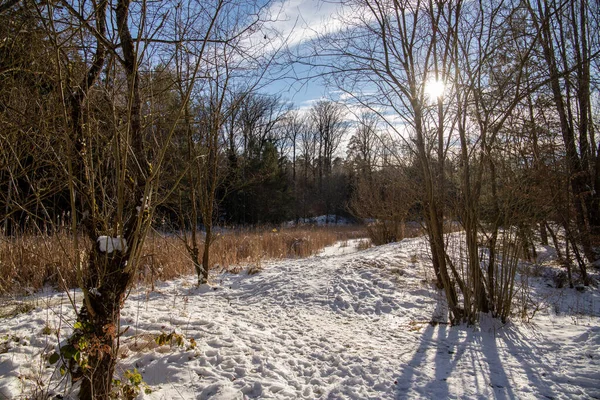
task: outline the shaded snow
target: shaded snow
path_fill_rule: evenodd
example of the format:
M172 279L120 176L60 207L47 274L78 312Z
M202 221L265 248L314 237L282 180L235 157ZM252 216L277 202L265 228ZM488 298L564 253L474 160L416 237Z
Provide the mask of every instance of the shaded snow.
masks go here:
M600 398L600 292L592 287L581 293L574 290L549 288L543 278L531 283L549 305L539 310L532 323L515 322L503 325L485 316L477 327L433 325L429 321L445 322L446 306L443 295L431 283L433 272L427 262L424 239L409 239L401 242L349 254L339 254L352 246L341 246L305 260L287 260L268 263L258 275L213 275L211 284L196 288L193 276L158 285L154 293L142 288L132 291L122 315L122 329L129 326L121 340L121 360L117 370L138 368L153 393L138 396L145 399L243 399L247 398L312 399L499 398ZM64 294L47 295L33 312L5 319L0 329L0 377L0 397L14 398L31 392L37 375L46 384L55 367L47 367L41 356L54 350L57 336L39 334L46 324L61 331L61 340L68 335L74 316ZM169 333L175 331L187 339L183 347L157 346L153 339L162 332ZM50 387L59 389L57 373ZM198 346L193 350L189 345L192 337ZM5 340L8 334L20 340Z

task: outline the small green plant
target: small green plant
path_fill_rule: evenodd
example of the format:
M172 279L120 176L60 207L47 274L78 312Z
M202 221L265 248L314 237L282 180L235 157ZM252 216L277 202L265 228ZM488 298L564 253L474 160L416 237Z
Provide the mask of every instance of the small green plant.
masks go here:
M11 343L14 342L14 344L27 345L27 342L23 340L19 337L15 335L6 335L2 337L2 341L0 344L0 354L6 353L11 348L15 346Z
M25 302L17 305L17 306L13 312L15 316L19 314L25 314L35 309L35 305L29 302Z
M53 331L52 330L48 324L46 324L42 330L41 333L46 336L52 334Z
M92 347L89 342L86 333L90 331L91 327L78 321L74 324L73 328L79 334L74 334L69 341L69 343L61 347L58 352L54 352L49 356L48 361L51 365L55 364L62 359L63 363L60 368L61 375L64 375L67 371L67 364L71 372L76 365L84 372L89 367L88 360L89 352Z
M189 349L196 349L196 343L194 339L190 338L187 342L187 346L186 345L186 341L184 336L175 332L168 333L163 332L155 338L155 342L160 346L167 345L181 347L186 346L189 351Z
M132 400L136 398L143 389L145 394L150 394L152 391L148 385L144 382L141 374L134 367L134 371L126 370L123 375L123 380L117 379L113 379L113 392L112 397L116 399L121 399Z

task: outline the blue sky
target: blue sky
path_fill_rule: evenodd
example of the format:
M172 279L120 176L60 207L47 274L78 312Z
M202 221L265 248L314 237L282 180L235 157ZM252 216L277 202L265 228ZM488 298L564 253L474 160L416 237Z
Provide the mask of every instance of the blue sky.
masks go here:
M270 8L271 15L277 20L265 26L265 34L270 35L276 30L281 36L273 41L272 45L275 49L285 39L289 48L293 49L307 44L318 35L336 30L338 26L334 18L341 10L341 3L318 0L287 0L274 3ZM282 94L283 98L291 102L299 109L307 109L316 101L323 98L329 98L336 95L335 89L325 87L323 83L316 79L298 81L290 79L281 79L268 85L261 90L265 92ZM307 77L310 73L309 68L295 63L292 73L300 77Z

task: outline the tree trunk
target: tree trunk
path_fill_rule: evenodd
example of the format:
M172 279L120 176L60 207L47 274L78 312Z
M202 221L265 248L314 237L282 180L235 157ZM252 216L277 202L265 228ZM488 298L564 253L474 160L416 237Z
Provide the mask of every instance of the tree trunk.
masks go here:
M71 344L78 346L85 343L86 347L80 349L88 355L87 365L80 362L80 367L83 377L79 397L83 399L108 400L112 389L112 381L117 359L117 342L120 314L124 301L126 290L130 282L130 275L124 271L129 257L128 251L101 252L99 247L101 243L97 242L91 252L88 266L89 272L85 286L89 288L87 297L89 301L81 310L78 317L81 327L75 331L70 340Z
M426 221L432 255L432 259L435 273L439 283L443 288L446 294L447 299L452 322L459 322L463 317L463 313L458 304L458 297L454 285L451 281L448 271L446 259L446 253L443 236L443 204L439 204L439 198L436 194L433 176L425 148L423 132L421 108L418 104L414 104L415 116L415 127L416 135L417 155L425 183L426 197L425 219ZM437 190L443 190L443 187L438 187ZM444 171L437 172L443 174Z
M141 109L137 56L128 25L128 15L130 0L118 0L116 7L116 21L123 54L123 65L127 79L127 96L129 108L128 132L131 140L131 147L126 150L134 153L135 165L121 165L120 179L130 179L133 183L132 192L125 197L122 186L119 187L119 206L116 217L116 225L120 227L117 234L122 236L98 238L99 228L94 225L88 229L91 237L96 240L92 249L84 282L84 304L78 317L81 327L75 330L70 342L87 355L87 366L84 359L80 360L79 365L84 377L80 391L80 399L109 400L112 387L112 380L117 359L120 313L125 297L125 293L131 282L135 257L142 245L150 216L146 188L147 178L150 173L144 150L142 132ZM82 122L74 114L75 129L81 129ZM92 203L96 200L94 193L87 193ZM93 206L91 212L93 221L97 212ZM122 181L117 185L123 185Z
M549 245L548 236L548 232L546 228L546 224L547 223L543 222L541 223L540 224L540 233L541 243L546 246Z
M202 274L198 276L198 283L199 285L208 283L209 264L210 246L212 242L212 221L209 223L205 223L206 233L204 247L202 262Z
M565 17L555 10L551 10L546 2L542 11L542 4L538 1L539 15L532 8L530 11L540 26L544 58L548 67L550 76L550 85L560 125L570 177L570 183L574 198L577 228L579 232L578 239L582 246L585 254L589 261L594 261L596 257L592 247L591 234L599 229L597 225L600 221L596 220L600 212L592 208L598 194L592 190L595 183L588 170L588 165L584 165L589 151L587 147L587 128L588 116L587 111L580 115L581 120L579 124L574 121L570 96L564 97L561 81L563 74L559 71L554 42L554 38L557 33L551 30L555 24L550 15L556 13L553 17L559 20ZM585 78L586 71L582 71L576 84L577 100L579 105L586 104L589 99L589 79ZM576 46L574 50L579 56L587 57L587 49ZM576 135L579 134L580 144L586 146L578 149L576 143ZM589 74L589 65L580 65L579 68L587 69ZM574 27L576 27L576 21L571 21ZM577 41L577 31L573 37ZM559 51L560 57L566 57ZM565 46L563 37L563 42L558 44ZM563 59L565 65L569 60ZM562 21L559 27L563 30ZM580 7L586 7L582 3ZM581 21L583 25L586 21ZM567 87L567 92L571 89Z

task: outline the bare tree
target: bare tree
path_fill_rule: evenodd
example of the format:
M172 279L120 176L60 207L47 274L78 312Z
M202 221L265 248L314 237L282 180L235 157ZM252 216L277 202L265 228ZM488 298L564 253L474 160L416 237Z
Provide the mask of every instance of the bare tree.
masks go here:
M311 108L310 117L312 120L312 124L316 134L318 151L317 156L319 180L319 189L323 190L323 178L328 176L331 172L333 156L338 148L343 137L347 130L347 125L344 118L345 114L342 105L328 100L320 100Z
M454 23L456 6L422 1L358 1L353 3L358 12L344 22L347 28L332 37L319 38L316 54L327 54L327 60L335 59L335 63L326 62L326 66L334 84L346 92L354 101L378 114L397 134L415 154L419 166L422 181L425 188L423 202L434 268L440 286L445 289L453 321L462 319L463 312L459 305L454 281L449 274L443 234L446 175L446 162L449 138L446 134L448 119L446 105L427 95L426 86L431 81L444 82L448 80L451 42L443 40ZM458 274L454 273L454 279L460 284ZM318 66L318 62L311 58L310 62Z
M598 73L598 60L600 56L600 45L596 33L600 23L597 10L597 3L585 1L562 2L550 1L529 1L525 3L529 11L533 27L539 32L542 51L541 57L549 71L549 83L559 121L570 177L570 182L576 214L577 228L576 241L582 245L586 257L591 263L598 258L592 247L597 244L600 233L600 146L597 137L597 132L592 103L592 75ZM581 273L587 283L587 275L584 268Z
M465 231L468 259L467 289L464 294L466 312L472 322L480 311L491 311L504 319L509 316L511 300L510 291L497 292L499 286L512 288L515 269L506 274L499 273L500 268L508 265L507 258L497 257L498 249L508 245L510 234L501 235L505 243L497 245L501 227L509 232L512 224L517 224L516 214L502 201L511 202L516 198L500 192L502 178L499 173L502 157L494 154L502 151L498 145L501 134L509 133L504 129L506 122L511 121L532 89L525 82L536 83L537 77L528 74L527 66L532 51L536 45L536 36L523 31L523 15L503 2L490 1L485 4L463 4L457 20L457 27L453 32L452 46L453 80L454 89L448 102L455 104L457 117L456 129L460 142L460 156L461 202L459 214ZM487 267L482 271L479 244L481 234L486 236L489 256L485 261ZM522 234L527 230L521 222L520 241L513 241L511 245L516 249L525 242ZM487 200L488 214L486 220L482 220L483 199ZM482 222L490 223L488 229L482 229ZM484 191L491 195L486 197Z
M161 134L152 131L157 125L147 123L144 105L151 101L142 90L140 68L145 56L160 46L166 52L171 43L156 37L163 23L151 13L161 11L150 7L136 8L129 0L101 1L86 6L65 0L59 5L66 13L50 4L40 5L39 14L45 26L54 52L66 131L63 137L67 155L62 166L68 174L73 237L75 254L85 254L85 260L77 258L79 281L84 297L84 303L78 314L78 323L68 345L61 349L61 355L74 365L73 378L82 378L80 392L81 398L108 399L111 392L113 374L117 360L120 314L127 289L131 286L138 266L142 248L156 205L162 170L171 139L192 93L190 89L182 94L179 108L169 129ZM211 31L224 2L218 2L209 7L195 8L196 16L207 23L201 42L206 43L212 38ZM88 62L80 62L80 52L62 39L65 34L80 38L79 48ZM78 231L81 227L93 245L81 253ZM197 64L188 75L191 81L197 80L199 68ZM132 29L139 37L133 38Z
M348 160L353 164L356 172L364 176L369 176L375 168L378 162L378 149L382 144L377 132L378 126L377 116L372 113L364 113L360 115L354 135L350 139L348 144L347 155Z
M281 100L280 96L259 93L255 88L260 82L260 77L246 80L254 83L239 95L240 99L235 112L236 119L229 118L227 129L229 153L229 175L224 203L229 210L228 219L233 222L248 223L257 223L264 218L268 220L272 219L271 211L276 212L276 209L269 210L264 208L264 200L260 197L266 195L265 187L259 188L270 180L272 186L283 186L286 182L280 179L275 179L275 175L282 174L284 157L282 151L287 148L287 140L284 127L290 105ZM264 65L261 71L266 70Z
M293 193L296 205L294 208L295 218L297 222L300 217L300 210L298 201L299 193L297 167L297 159L300 152L300 140L302 133L309 129L305 116L302 116L296 109L287 113L286 117L283 123L283 127L287 145L291 147L292 177Z
M268 52L264 52L264 39L256 40L254 33L260 30L267 18L259 11L268 4L230 2L224 5L223 17L216 20L214 29L218 39L205 45L206 41L200 40L201 47L180 48L175 62L178 66L180 93L191 90L197 95L185 115L189 191L191 203L189 218L191 232L184 231L184 241L198 275L198 285L207 283L210 266L210 250L214 238L213 229L220 201L219 190L226 193L233 187L224 188L227 177L225 173L225 158L229 159L230 167L237 168L236 141L237 126L242 120L244 155L272 139L279 119L278 108L281 104L278 98L257 95L255 91L279 49ZM190 81L186 72L190 70L190 62L201 65L206 77L200 82ZM204 229L203 252L200 260L200 245L196 227L200 216ZM242 81L244 90L236 90ZM269 118L275 114L278 118ZM255 113L249 110L260 110Z
M521 217L509 212L511 203L516 197L500 190L502 180L512 178L514 171L506 169L506 176L500 176L499 135L516 133L504 127L523 108L530 93L541 86L544 78L537 70L527 69L537 42L539 29L528 29L525 9L511 2L487 1L482 3L423 1L359 1L353 2L356 12L349 17L341 17L347 28L338 33L319 38L312 53L305 59L315 68L346 94L355 104L369 109L379 116L413 154L418 167L418 183L423 186L421 199L435 273L439 284L445 291L453 321L476 319L479 312L497 311L505 319L510 312L511 291L506 291L499 297L496 290L499 286L513 288L514 264L507 265L507 275L501 275L496 254L498 236L502 227L508 229L513 223L519 226L518 235L525 244L529 229ZM456 264L448 254L444 234L444 221L448 216L452 182L449 178L455 164L458 168L460 195L457 214L465 230L467 250L466 268ZM481 233L489 236L490 259L484 261L480 258L479 243ZM489 220L490 214L494 215L488 231L482 229ZM456 287L462 294L464 308L460 306ZM489 190L492 196L485 196L485 208L482 202L482 193ZM494 210L482 219L483 210ZM482 269L482 261L487 262L487 269ZM504 235L506 241L514 236Z
M246 159L259 157L267 143L276 143L284 139L280 134L278 127L285 120L289 105L282 101L281 96L277 95L268 95L249 92L245 96L240 106L239 121L243 135L243 142L244 146L243 150L244 158Z
M302 176L299 185L300 186L298 195L300 203L301 213L300 213L304 219L312 212L308 209L310 200L317 188L312 186L316 174L316 170L315 166L316 162L317 140L316 132L312 125L311 121L307 119L305 128L300 133L300 164Z

